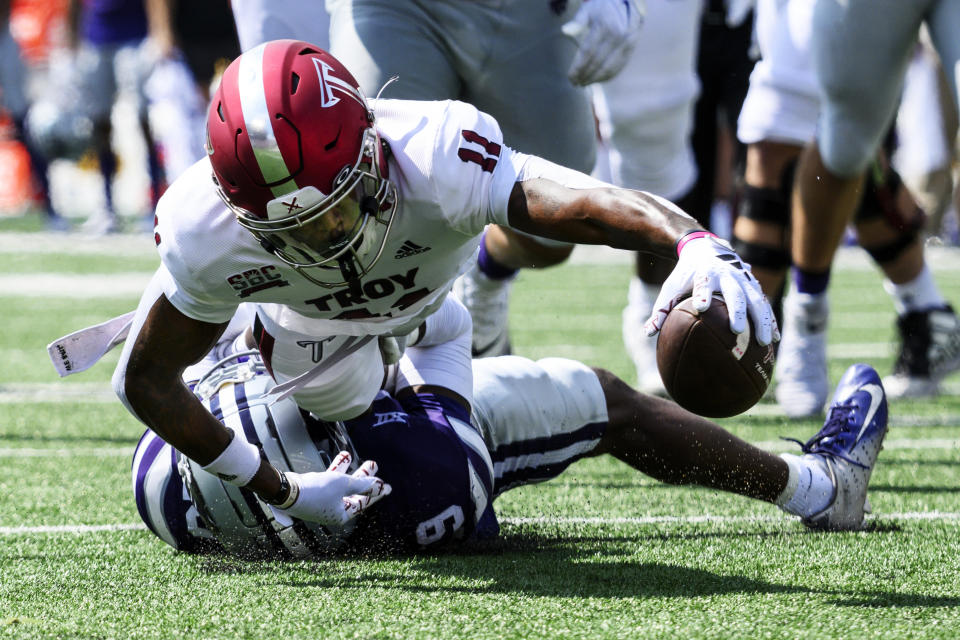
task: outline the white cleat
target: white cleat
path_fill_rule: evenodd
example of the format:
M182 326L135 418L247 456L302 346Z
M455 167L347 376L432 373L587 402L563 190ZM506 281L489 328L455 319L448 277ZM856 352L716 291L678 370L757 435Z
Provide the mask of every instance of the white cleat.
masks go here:
M789 418L804 418L816 416L821 414L829 392L829 384L827 374L827 331L828 307L826 295L815 295L790 293L784 301L784 326L777 359L776 372L777 384L775 393L778 404Z
M512 279L494 280L482 273L474 258L471 268L454 282L452 293L462 302L469 312L473 321L472 355L476 358L490 357L511 354L509 335L509 298Z
M839 383L822 429L802 447L805 459L821 466L833 482L835 489L833 498L828 506L820 512L803 519L803 523L810 528L824 530L859 530L864 528L864 513L871 511L867 498L867 487L887 430L888 414L887 400L879 376L873 368L864 364L855 364L848 369Z

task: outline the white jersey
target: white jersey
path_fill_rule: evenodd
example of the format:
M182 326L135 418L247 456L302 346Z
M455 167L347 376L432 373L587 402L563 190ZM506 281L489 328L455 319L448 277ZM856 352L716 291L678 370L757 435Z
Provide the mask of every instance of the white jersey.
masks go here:
M503 145L498 123L468 104L453 101L427 102L384 100L373 103L377 129L390 147L389 178L398 185L399 203L381 258L362 282L362 296L348 290L320 287L263 249L251 233L241 227L216 193L208 160L202 159L173 184L158 204L156 238L163 265L168 273L164 286L165 295L185 316L217 324L229 320L241 302L255 303L267 329L282 328L314 336L384 335L409 329L438 306L476 248L485 224L492 222L505 223L508 198L518 175L509 149Z

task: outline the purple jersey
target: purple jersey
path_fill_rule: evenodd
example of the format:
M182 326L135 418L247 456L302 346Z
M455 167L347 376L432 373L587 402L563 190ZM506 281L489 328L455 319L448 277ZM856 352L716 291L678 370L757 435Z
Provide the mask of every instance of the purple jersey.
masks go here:
M95 45L110 45L142 40L147 36L147 17L143 0L83 0L80 28L80 34L85 41Z
M498 534L499 528L492 508L493 472L483 440L470 421L469 411L452 399L428 393L410 394L398 400L381 391L368 413L345 423L350 437L361 458L377 461L379 469L377 475L393 488L389 499L383 500L365 516L350 541L361 548L388 548L394 550L413 550L448 541L491 537Z
M478 430L469 423L469 412L451 400L431 394L408 396L401 402L381 392L369 412L345 425L360 460L375 459L379 466L378 476L393 487L391 495L365 514L349 537L349 547L378 552L411 551L452 541L495 536L500 531L492 508L493 468ZM302 546L315 556L334 549L324 545L325 528L295 520L290 532L277 530L269 513L251 491L217 482L216 489L207 484L200 503L191 498L187 484L196 484L196 475L186 481L177 467L182 457L149 429L138 444L132 468L134 493L139 514L151 531L176 549L189 552L226 551L245 556L299 557L295 549ZM210 399L208 407L219 420L230 420L242 429L245 439L266 451L272 449L262 436L264 426L268 434L278 434L277 412L266 418L258 398L247 399L245 384L230 385ZM324 438L322 424L304 415L306 433L324 455L322 469L338 448ZM232 505L234 512L244 514L245 524L217 518L221 505L203 503L213 500ZM229 407L222 405L223 392L228 393Z
M495 497L511 487L548 480L596 448L605 431L607 420L605 395L594 371L578 362L555 358L535 362L515 356L474 360L475 399L472 417L457 403L436 394L401 394L400 400L381 391L366 414L338 426L314 420L289 399L271 403L266 393L274 386L259 358L249 359L241 352L235 364L220 364L196 384L195 391L215 417L260 449L279 468L299 472L325 470L336 451L353 449L355 460L373 459L379 464L378 476L393 487L392 493L341 531L298 520L289 526L278 524L269 508L248 491L210 476L148 430L137 447L133 465L133 487L138 511L153 533L177 549L188 551L218 550L243 556L309 558L347 549L362 553L408 551L497 535L499 527L491 505Z

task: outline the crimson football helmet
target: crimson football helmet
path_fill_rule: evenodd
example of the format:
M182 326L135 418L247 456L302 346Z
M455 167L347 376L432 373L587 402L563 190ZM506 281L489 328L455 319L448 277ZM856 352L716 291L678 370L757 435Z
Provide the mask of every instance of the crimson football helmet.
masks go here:
M315 283L328 287L356 286L381 256L398 204L396 186L387 179L387 146L381 142L374 126L374 115L353 76L329 53L309 43L291 40L270 41L246 52L229 65L210 104L207 121L207 150L220 196L237 217L240 224L254 234L265 248Z

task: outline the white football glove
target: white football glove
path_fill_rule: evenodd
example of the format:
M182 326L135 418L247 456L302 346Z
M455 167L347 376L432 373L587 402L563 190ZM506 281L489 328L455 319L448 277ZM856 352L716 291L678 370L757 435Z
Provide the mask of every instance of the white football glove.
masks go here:
M709 308L714 292L720 292L728 310L731 330L739 335L747 328L747 312L753 320L757 341L761 346L779 340L780 336L771 306L764 295L756 278L752 275L749 265L742 261L727 242L707 232L697 232L681 240L677 265L664 283L654 305L654 312L644 325L647 335L652 336L659 332L669 312L685 294L692 293L694 308L702 312Z
M320 523L325 526L341 526L355 517L367 508L391 492L391 486L376 477L377 467L375 461L366 461L352 474L346 474L352 459L350 453L342 450L325 472L285 473L291 485L291 491L298 491L299 495L292 505L284 509L270 506L276 519L283 526L290 526L293 518Z
M644 19L645 9L645 0L584 0L573 20L561 26L563 33L577 43L578 51L568 72L571 83L583 86L608 80L616 75L625 65L636 43Z

